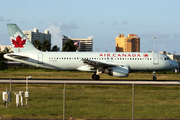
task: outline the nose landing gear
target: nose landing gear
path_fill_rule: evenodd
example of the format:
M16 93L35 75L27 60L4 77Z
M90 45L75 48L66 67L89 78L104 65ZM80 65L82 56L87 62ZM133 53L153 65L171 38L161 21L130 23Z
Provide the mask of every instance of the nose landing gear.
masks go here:
M157 80L157 78L154 70L153 72L153 80Z

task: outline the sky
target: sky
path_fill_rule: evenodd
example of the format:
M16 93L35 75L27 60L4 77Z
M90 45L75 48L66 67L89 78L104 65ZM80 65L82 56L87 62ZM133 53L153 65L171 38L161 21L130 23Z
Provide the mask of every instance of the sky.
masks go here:
M150 51L154 50L154 41L153 37L156 37L155 42L155 52L164 51L172 54L175 53L180 55L180 13L179 15L180 9L180 0L51 0L47 1L41 0L0 0L0 45L11 45L8 32L6 23L13 23L17 24L22 31L27 30L32 30L35 28L39 29L40 32L44 32L46 29L50 31L51 35L52 46L55 45L59 46L62 50L61 40L62 42L62 36L60 35L65 35L71 38L85 38L93 36L93 51L105 52L106 50L109 52L115 52L115 38L121 34L128 36L128 34L137 34L140 39L140 52Z

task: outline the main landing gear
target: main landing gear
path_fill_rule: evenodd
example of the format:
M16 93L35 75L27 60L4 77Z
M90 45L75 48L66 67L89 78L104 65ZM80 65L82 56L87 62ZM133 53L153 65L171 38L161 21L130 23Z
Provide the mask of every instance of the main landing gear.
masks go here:
M95 72L92 76L92 79L95 80L99 80L100 78L100 76L98 74L97 76Z
M101 71L100 72L98 68L95 73L92 75L92 79L95 80L99 80L100 78L99 73L103 73Z
M153 72L153 80L156 80L157 78L154 70Z

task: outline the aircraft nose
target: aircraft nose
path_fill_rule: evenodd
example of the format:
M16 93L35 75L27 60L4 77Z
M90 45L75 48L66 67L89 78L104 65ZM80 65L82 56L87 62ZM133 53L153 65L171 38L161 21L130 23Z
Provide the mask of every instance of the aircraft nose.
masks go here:
M173 61L172 66L173 68L177 68L178 67L178 63L175 61Z

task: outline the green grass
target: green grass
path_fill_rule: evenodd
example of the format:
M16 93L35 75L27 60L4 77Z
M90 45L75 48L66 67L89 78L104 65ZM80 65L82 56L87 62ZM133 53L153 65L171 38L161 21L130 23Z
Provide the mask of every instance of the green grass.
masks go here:
M66 85L66 105L65 118L69 119L71 114L74 119L132 119L132 85ZM64 85L58 84L29 84L29 91L28 106L20 107L16 107L15 98L14 92L25 91L25 84L12 84L12 106L7 108L4 107L2 99L2 95L0 95L0 115L4 118L8 119L15 118L23 118L56 119L63 119L63 91ZM134 118L137 119L176 119L180 118L179 115L180 107L180 86L176 86L140 85L135 85ZM12 69L4 71L0 71L0 78L25 78L30 75L34 78L41 78L64 79L91 79L92 73L73 71L60 71L40 69L15 69L17 70ZM151 73L130 73L130 76L127 78L120 78L109 76L105 74L101 74L101 79L113 79L117 80L124 79L129 79L134 80L139 79L151 79ZM165 80L169 79L174 80L179 80L180 74L163 74L158 74L158 79ZM6 90L6 86L9 90L9 84L0 84L0 93ZM25 105L25 98L24 103Z
M120 119L131 119L132 115L132 85L66 85L66 107L65 118L68 119L72 115L74 119ZM16 95L12 94L12 107L5 108L1 99L0 103L0 115L4 118L36 118L43 119L47 118L52 119L63 119L63 85L55 84L48 85L46 84L29 84L29 90L30 96L28 99L28 106L20 107L15 107L15 96ZM137 119L152 119L150 118L159 119L163 119L168 118L175 119L179 118L179 113L180 109L179 105L180 97L179 95L180 91L180 86L151 86L135 85L134 118ZM12 88L12 92L17 92L21 90L25 91L25 84L18 85L13 83ZM5 91L6 87L10 86L7 84L0 84L0 92ZM25 99L24 102L25 105Z
M50 70L38 68L36 68L26 69L28 68L22 69L23 68L19 69L11 68L12 69L3 70L5 71L0 71L0 78L25 78L28 76L32 76L32 78L40 78L60 79L92 79L92 74L94 73L88 72L70 71L64 71ZM152 72L140 72L136 73L130 73L128 77L119 78L119 77L110 76L106 74L100 74L100 79L106 79L119 80L123 79L132 80L140 80L138 79L145 80L152 80ZM175 74L175 73L167 71L168 72L157 72L156 77L157 75L157 80L180 80L180 73Z

